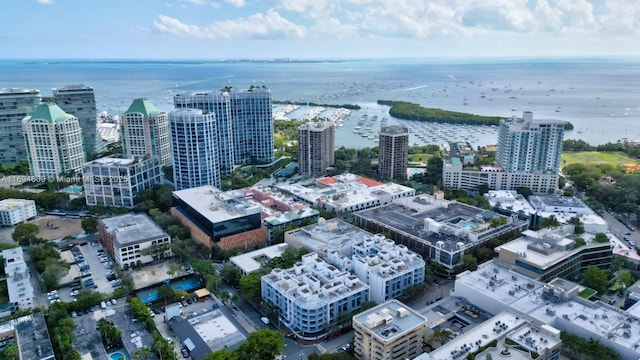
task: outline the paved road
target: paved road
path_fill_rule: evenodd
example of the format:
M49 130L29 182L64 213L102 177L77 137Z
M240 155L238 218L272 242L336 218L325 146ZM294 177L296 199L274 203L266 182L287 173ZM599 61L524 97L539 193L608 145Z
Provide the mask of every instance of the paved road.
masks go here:
M637 247L640 242L640 234L636 231L631 230L625 225L616 219L608 212L603 212L602 216L608 224L609 231L621 240L626 236L630 239L633 245Z

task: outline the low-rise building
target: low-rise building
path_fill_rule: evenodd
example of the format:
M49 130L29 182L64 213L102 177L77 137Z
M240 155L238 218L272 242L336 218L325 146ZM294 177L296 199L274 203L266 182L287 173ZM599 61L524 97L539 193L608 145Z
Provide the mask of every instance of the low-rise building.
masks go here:
M173 206L170 213L176 217L191 230L191 238L210 249L216 247L223 250L236 249L248 249L263 245L267 240L267 230L262 227L261 216L262 210L260 206L244 199L244 193L237 191L223 192L212 186L203 186L176 191L172 192Z
M608 229L608 225L606 221L598 215L578 198L574 197L547 195L533 195L528 197L528 201L534 209L534 213L537 218L547 218L553 216L562 224L568 224L571 218L578 218L583 225L585 231L591 233L601 232L606 233Z
M425 262L420 255L410 250L405 245L397 245L391 240L386 238L381 234L372 234L339 219L332 219L285 233L285 242L291 246L297 248L303 247L312 252L316 252L326 261L341 270L355 273L361 281L369 285L370 300L379 303L399 297L407 287L423 284L424 280Z
M41 360L56 360L44 316L42 312L35 312L35 313L0 323L0 352L9 344L16 344L18 349L19 355L18 359Z
M479 186L486 186L492 190L515 190L521 187L528 187L533 193L540 194L545 194L558 188L558 177L557 173L532 172L522 171L507 172L499 165L481 166L477 169L465 169L462 160L453 156L450 160L445 160L443 166L443 187L447 189L462 189L470 191L478 191Z
M526 318L521 314L506 310L489 319L470 330L466 331L440 347L429 353L424 353L414 360L450 360L467 359L470 354L476 354L475 358L480 359L491 357L497 359L501 358L500 352L508 347L509 353L508 358L516 360L528 360L534 358L540 360L558 360L560 356L561 341L560 336L560 331L546 324L537 324L531 319Z
M413 359L421 352L426 323L426 318L417 312L396 300L392 300L360 313L353 317L352 321L354 332L354 355L356 359L369 360L400 359Z
M303 255L302 260L289 269L273 269L270 274L261 277L261 294L264 301L278 309L279 314L278 318L280 323L293 331L299 337L305 339L316 339L328 331L337 321L339 317L357 311L363 303L369 300L369 286L362 282L357 276L346 271L341 271L336 267L322 260L316 252Z
M1 201L0 202L0 226L13 226L24 222L37 216L37 210L34 200L18 199L6 199Z
M244 191L244 199L254 202L262 207L262 225L267 228L268 243L271 244L274 240L274 231L297 225L305 224L312 224L317 222L319 217L319 211L310 207L308 204L298 201L287 195L262 186L255 186Z
M534 279L546 282L558 277L570 278L580 273L589 266L605 267L611 263L612 255L612 246L610 242L601 243L594 241L594 235L586 233L582 234L574 234L574 226L566 225L555 228L547 228L537 231L527 230L522 233L522 237L495 248L494 251L498 253L498 260L509 265L513 269Z
M171 256L171 237L164 231L151 219L144 213L137 214L127 214L110 218L100 219L98 223L98 229L101 241L106 249L114 260L119 266L124 268L149 263L156 260Z
M2 251L2 257L4 260L4 270L6 277L6 281L9 300L13 307L13 311L32 309L35 307L34 291L31 282L29 269L24 258L24 253L21 247L7 249Z
M232 257L228 260L237 267L238 267L243 275L246 275L262 268L262 263L277 257L281 256L288 247L288 244L277 244Z
M333 214L353 212L377 207L383 205L389 204L394 200L415 195L415 189L394 183L383 184L377 181L352 174L343 174L338 176L317 178L314 187L308 187L297 184L276 184L275 187L290 194L295 198L319 209Z
M388 232L396 243L404 245L419 252L423 257L439 263L446 269L453 271L454 267L461 263L465 252L492 239L510 236L527 228L527 221L520 220L515 216L508 217L486 210L454 201L444 200L441 194L435 196L423 195L395 200L392 204L354 213L355 221L358 225L371 231L381 233Z
M135 204L136 196L141 191L162 183L162 172L158 157L149 156L142 158L126 158L104 157L83 164L82 171L86 204L90 206L100 205L133 208Z
M544 283L523 275L496 261L490 261L481 265L473 272L467 271L458 275L451 295L464 299L475 306L492 314L497 314L505 310L517 313L521 317L525 316L533 320L535 324L546 324L556 329L569 332L584 338L596 340L617 352L624 359L637 359L640 355L640 319L639 314L619 309L601 301L592 302L584 298L591 290L562 279L556 279L549 283Z

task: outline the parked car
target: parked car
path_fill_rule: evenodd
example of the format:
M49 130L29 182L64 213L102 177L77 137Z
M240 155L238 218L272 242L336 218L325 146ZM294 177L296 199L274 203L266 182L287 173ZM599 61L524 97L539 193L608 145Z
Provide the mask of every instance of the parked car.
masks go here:
M186 347L182 347L181 349L181 353L183 357L183 358L187 358L189 357L189 353Z
M106 303L104 302L106 301L102 301L100 305L100 306L102 309L106 309L107 307Z
M117 300L115 299L111 299L111 303L112 305L116 305L117 304Z

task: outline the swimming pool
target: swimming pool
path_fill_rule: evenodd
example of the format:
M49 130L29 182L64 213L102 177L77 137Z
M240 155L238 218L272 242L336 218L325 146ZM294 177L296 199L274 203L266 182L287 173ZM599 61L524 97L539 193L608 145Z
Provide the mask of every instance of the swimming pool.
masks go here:
M127 359L125 355L121 352L115 352L111 354L109 356L111 360L125 360Z
M67 193L80 193L83 191L83 187L81 186L69 186L64 189L64 191Z
M200 288L202 285L198 279L194 276L192 276L169 282L169 286L175 290L183 290L188 292ZM151 288L137 293L136 296L145 303L152 303L158 300L159 296L157 290L158 287L165 285L165 283L160 283Z

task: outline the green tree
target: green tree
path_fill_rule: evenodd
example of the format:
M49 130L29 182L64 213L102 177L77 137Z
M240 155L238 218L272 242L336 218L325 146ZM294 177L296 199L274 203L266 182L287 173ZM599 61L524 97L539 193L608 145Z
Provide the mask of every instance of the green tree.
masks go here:
M626 288L630 287L634 282L633 277L630 271L628 270L624 270L619 273L617 278L621 283L625 285Z
M82 229L88 234L93 234L97 232L98 231L97 227L98 223L98 218L94 217L90 217L82 220L81 225Z
M22 224L18 224L15 228L12 234L12 239L22 246L27 246L35 242L36 242L37 236L36 236L39 232L39 228L37 225L29 223L24 223Z
M61 260L57 259L50 259L45 263L47 263L46 268L41 274L42 279L46 288L50 290L58 288L59 281L68 271L70 264Z
M605 233L599 232L600 233L596 233L595 237L592 239L596 242L600 243L604 243L609 242L609 238L608 237Z
M577 217L573 217L568 220L568 222L569 224L574 225L574 233L577 234L583 234L585 231L584 226L581 220Z
M285 343L283 334L279 332L268 329L263 329L250 333L246 341L241 344L238 350L240 360L241 359L272 360L277 355L281 355Z
M131 308L132 313L134 317L142 322L146 322L147 320L151 318L148 308L139 298L135 297L131 297L128 301Z
M558 227L560 224L556 217L553 215L549 216L551 217L546 218L542 218L540 222L540 227L543 228L547 228Z
M451 332L451 331L447 329L442 329L436 328L432 334L429 337L426 342L431 345L436 347L437 343L441 345L446 343L450 340Z
M239 356L238 352L234 351L230 351L226 349L222 349L211 353L207 355L204 359L205 360L239 360Z
M3 350L0 353L2 359L11 360L19 360L20 358L20 354L19 349L16 343L12 342L5 346Z
M213 264L210 260L202 259L191 259L190 264L193 269L200 277L204 279L211 275L216 275L217 273L216 269Z
M221 280L215 275L208 275L206 279L206 283L205 287L211 292L213 293L217 291L219 286L220 286Z
M171 287L167 285L162 285L164 286L160 286L157 290L159 296L164 302L166 306L166 303L171 302L175 300L176 296L175 290Z
M602 294L606 292L608 288L608 280L607 273L603 270L599 268L594 266L590 266L583 272L582 277L582 284L595 290Z
M241 276L241 272L236 266L229 262L226 262L220 271L220 274L224 281L232 286L237 287L239 283Z
M99 333L103 341L103 343L107 349L111 349L120 344L122 333L123 332L110 322L101 317L96 324L98 333Z
M261 273L257 271L241 277L239 284L239 291L243 298L250 302L255 304L259 302L261 298Z
M476 257L470 254L466 254L462 256L462 260L463 268L466 270L474 271L477 269L478 265L478 261Z

